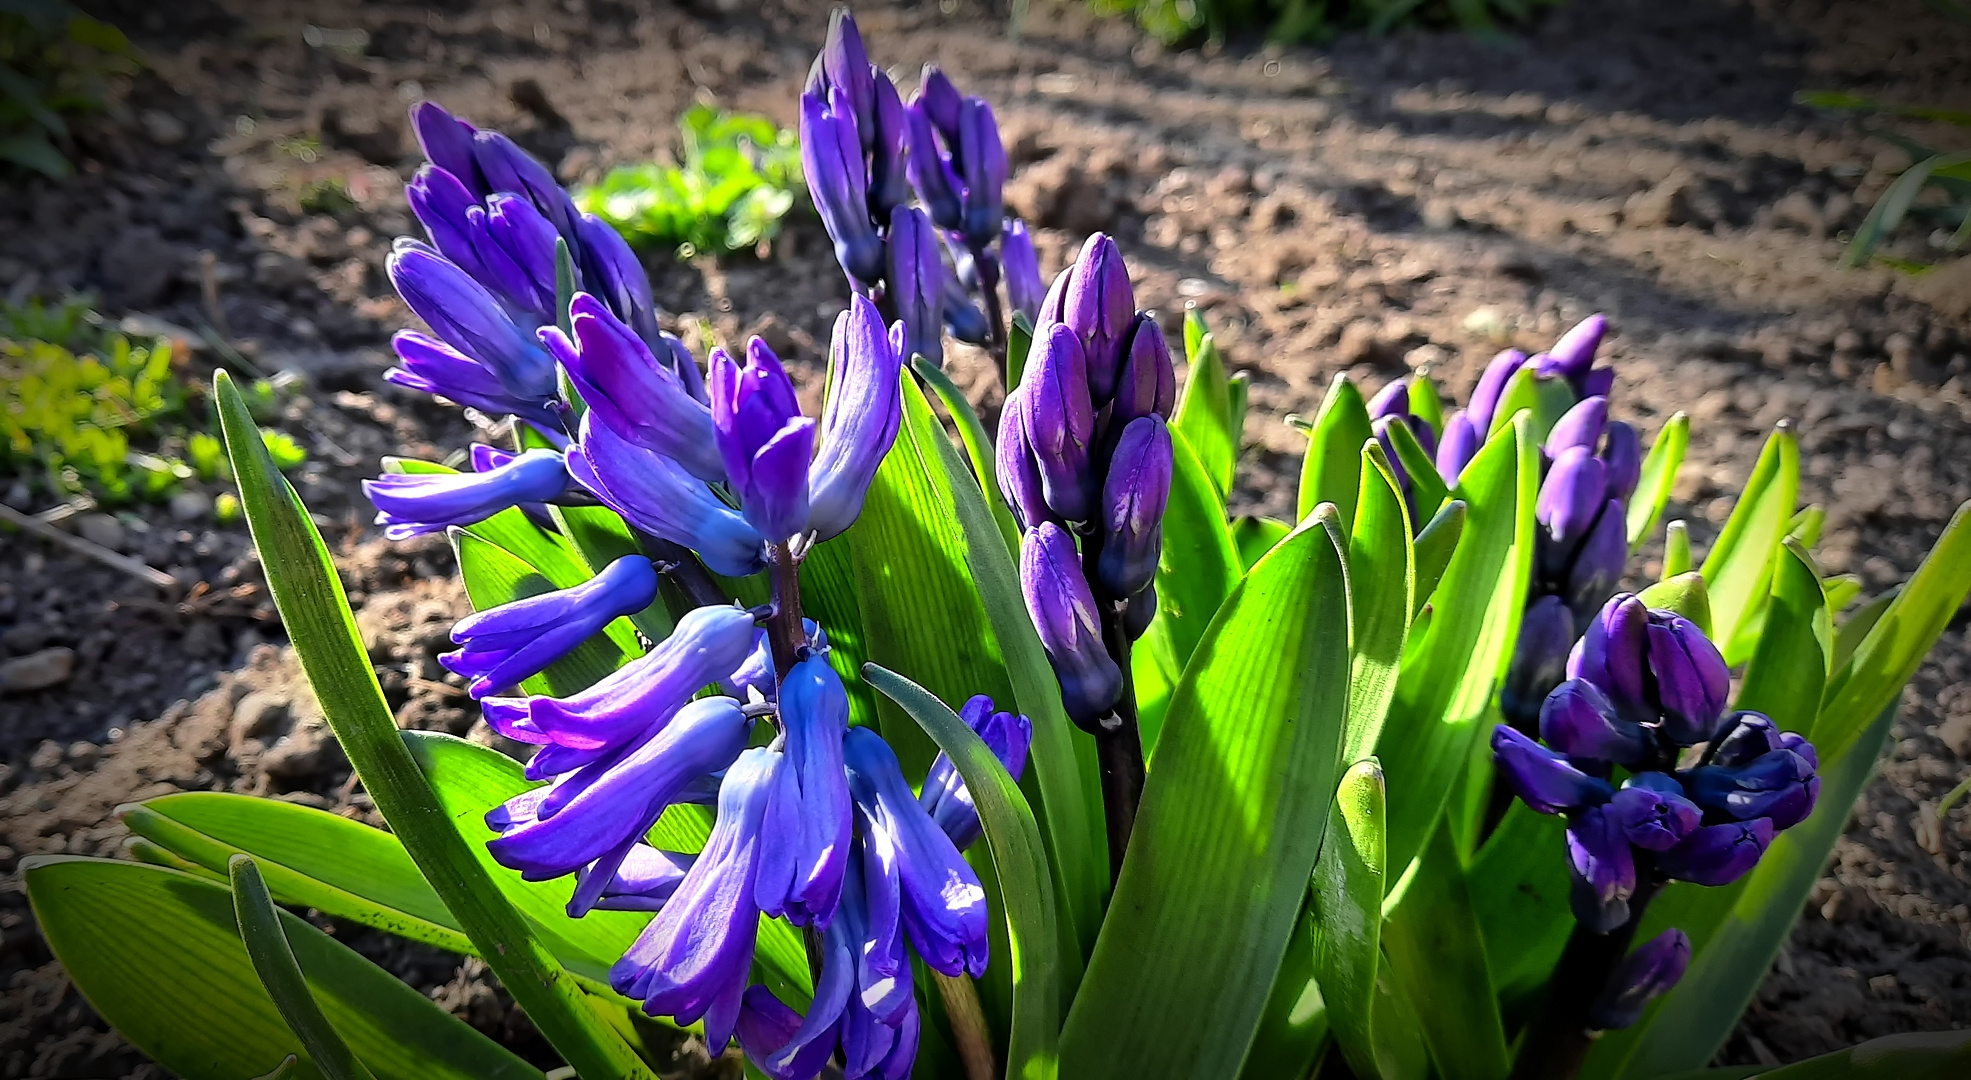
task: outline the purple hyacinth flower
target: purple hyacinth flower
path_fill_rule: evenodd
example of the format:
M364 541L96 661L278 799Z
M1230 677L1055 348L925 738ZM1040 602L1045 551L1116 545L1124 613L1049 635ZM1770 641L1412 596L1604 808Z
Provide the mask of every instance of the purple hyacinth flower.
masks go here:
M1560 586L1577 623L1587 624L1618 584L1628 557L1626 515L1621 501L1612 498L1607 500L1585 538L1580 541Z
M1616 817L1630 843L1646 850L1661 852L1673 847L1691 834L1701 824L1702 810L1686 797L1683 786L1672 776L1659 772L1640 772L1631 777L1609 802L1608 811Z
M1596 684L1627 716L1642 723L1656 720L1645 699L1649 610L1633 593L1612 597L1588 623L1584 635L1570 654L1567 672L1570 677L1584 678Z
M1134 329L1135 301L1126 266L1114 241L1104 233L1094 233L1084 243L1073 266L1054 285L1061 295L1057 307L1051 295L1043 304L1042 323L1055 319L1073 331L1085 353L1089 394L1096 409L1108 403L1114 393L1124 358L1125 336ZM1036 341L1041 337L1041 328L1036 327Z
M894 208L909 200L910 184L907 170L908 126L906 111L895 85L886 73L872 66L871 70L874 93L874 111L871 123L859 123L859 131L874 141L869 152L867 191L871 215L877 221L887 220Z
M931 84L928 77L924 87L905 107L905 121L908 138L907 168L910 180L934 223L941 229L958 231L963 223L962 182L954 170L950 157L939 144L934 123L927 103Z
M1633 1026L1649 1001L1673 988L1687 969L1691 954L1690 942L1682 930L1671 928L1631 952L1611 975L1609 981L1589 1010L1589 1023L1595 1030L1617 1030Z
M956 274L945 268L941 278L941 299L940 310L944 327L957 339L973 345L985 345L991 337L991 328L986 316L971 300ZM980 261L977 265L990 265L989 261Z
M693 396L682 379L595 295L577 292L570 304L570 333L564 334L558 327L546 326L539 331L540 342L568 373L591 416L622 439L672 459L692 475L711 484L725 481L726 475L708 406Z
M1636 888L1637 876L1630 842L1612 806L1596 806L1570 815L1566 838L1571 884L1570 903L1578 922L1595 933L1609 933L1629 920L1629 900Z
M475 279L484 282L488 275L479 255L475 226L469 214L480 207L481 195L473 191L452 171L428 163L421 167L406 186L406 199L413 213L424 227L433 247Z
M729 482L738 494L745 519L767 540L780 545L807 531L809 508L808 470L815 442L815 422L802 414L792 384L778 358L762 339L755 337L748 342L744 367L721 349L713 350L708 385L716 440Z
M849 309L837 316L830 344L830 394L824 405L817 435L819 449L809 473L809 526L823 542L845 531L858 516L871 480L896 439L901 419L900 374L904 360L902 328L894 327L886 333L876 305L865 296L852 296Z
M568 472L585 488L638 529L683 545L698 553L712 571L729 576L745 576L764 568L763 537L741 514L732 510L702 483L669 458L630 443L589 414L583 419L578 440L567 450Z
M961 167L966 191L961 230L969 243L978 248L985 248L999 235L1003 216L1002 189L1007 176L1008 160L993 113L988 103L978 97L967 97L961 105L956 157Z
M417 331L403 330L392 336L392 348L401 362L383 374L386 381L447 399L462 407L475 409L494 417L512 414L540 428L554 428L560 422L545 400L524 399L511 396L489 369L443 342Z
M467 214L475 229L475 240L486 277L480 279L508 299L511 306L541 321L553 321L557 302L556 245L559 235L552 224L524 197L502 192L489 196L483 210L474 209Z
M1520 730L1534 731L1547 697L1564 679L1568 653L1574 641L1574 621L1566 606L1558 596L1537 597L1525 608L1514 654L1501 687L1501 710Z
M1068 325L1057 323L1050 326L1044 336L1036 336L1020 392L1024 430L1038 462L1046 504L1060 517L1069 521L1090 521L1096 516L1100 481L1090 459L1096 417L1090 401L1083 347Z
M1143 636L1154 619L1157 611L1157 595L1155 585L1153 581L1140 592L1129 598L1123 621L1123 629L1128 638L1133 641Z
M1713 744L1709 758L1709 764L1731 768L1743 766L1775 750L1790 748L1781 741L1784 735L1767 715L1752 711L1737 711L1721 718L1711 740ZM1802 744L1806 741L1795 735Z
M802 95L800 129L802 163L811 198L833 243L836 259L858 289L875 289L883 278L884 245L871 220L862 147L853 111L845 91L838 87L821 94L811 90Z
M488 824L501 834L487 844L489 853L504 866L520 871L526 880L541 881L570 874L598 860L609 860L602 869L612 872L670 804L677 801L690 781L731 765L745 747L749 723L736 700L713 696L682 707L650 735L571 772L548 787L527 792L488 815ZM603 883L590 879L590 889L599 896Z
M475 700L513 687L562 658L617 617L631 615L650 605L656 597L659 576L648 559L641 555L627 555L612 562L596 576L576 586L528 597L476 613L455 624L450 637L463 648L438 656L444 667L469 679L468 691Z
M1001 231L1000 254L1009 309L1025 316L1029 327L1036 322L1046 288L1039 267L1037 255L1026 223L1018 217L1005 218Z
M1541 813L1562 813L1606 803L1615 791L1606 781L1583 772L1568 761L1565 756L1550 749L1507 725L1496 725L1491 740L1495 763L1508 786L1532 809Z
M1482 446L1483 441L1465 410L1457 410L1447 417L1435 457L1436 468L1447 485L1455 486L1462 471Z
M1536 503L1536 518L1542 526L1551 552L1546 570L1554 571L1553 561L1564 558L1592 528L1606 501L1606 479L1603 464L1586 448L1577 446L1560 453L1541 485Z
M636 740L681 708L699 689L728 677L742 664L753 646L753 615L738 607L708 606L688 611L662 643L579 693L565 697L487 698L481 703L489 725L509 739L563 750L543 762L544 753L528 764L529 778L537 779L576 767Z
M727 695L744 700L753 700L755 693L761 701L775 701L778 695L778 679L772 657L769 637L764 627L754 629L753 649L729 677L719 680L720 687ZM803 618L804 637L810 648L818 652L826 651L827 645L826 634L814 620Z
M1551 348L1542 360L1539 369L1541 376L1565 378L1581 397L1593 396L1588 392L1588 382L1596 351L1607 329L1607 318L1598 313L1590 316L1566 332Z
M474 162L485 181L488 192L507 192L527 198L571 245L579 241L575 226L579 213L569 196L545 165L527 153L503 133L481 129L474 134L472 149Z
M1494 414L1508 382L1529 360L1528 355L1517 349L1507 349L1496 355L1483 371L1465 412L1468 421L1481 441L1490 434L1495 424Z
M1172 357L1160 327L1148 313L1139 313L1127 338L1125 357L1112 400L1110 424L1113 430L1139 417L1155 415L1168 420L1175 409L1175 375Z
M1122 673L1103 645L1099 612L1084 573L1072 534L1050 521L1027 530L1021 546L1020 567L1022 590L1042 643L1062 688L1065 710L1078 725L1093 731L1121 697Z
M1594 684L1584 679L1570 679L1560 684L1545 700L1539 712L1540 737L1550 746L1573 759L1595 759L1629 766L1639 761L1652 749L1649 737L1641 726L1618 716L1613 705Z
M848 729L848 699L842 682L822 654L812 653L791 669L780 687L778 704L785 737L786 764L768 816L776 834L784 840L761 868L756 899L762 911L799 926L825 927L836 914L853 826L848 788L843 769L842 740Z
M1701 826L1682 842L1657 857L1658 868L1670 877L1707 886L1719 886L1731 883L1755 866L1771 842L1775 831L1772 821L1765 818L1755 818L1748 821Z
M569 917L579 918L589 910L659 911L674 893L695 860L696 855L663 850L639 842L631 848L613 874L602 873L608 868L601 863L577 871L577 887L568 907ZM607 878L607 882L597 887L598 876Z
M1367 410L1371 420L1387 417L1407 418L1411 415L1409 404L1409 378L1403 377L1392 380L1368 401Z
M784 1004L763 984L746 988L734 1032L748 1064L771 1080L815 1080L827 1066L839 1040L842 1012L854 987L847 974L847 954L831 950L824 953L821 977L806 1018Z
M1640 480L1643 457L1638 436L1633 426L1623 421L1610 421L1607 425L1603 447L1599 454L1604 464L1608 487L1608 493L1611 498L1626 501L1633 494Z
M940 752L928 772L919 796L919 802L962 852L981 837L981 827L971 793L948 756ZM958 714L974 730L1016 783L1023 773L1032 738L1031 722L1023 715L994 710L991 698L985 695L977 695L967 701Z
M601 298L617 318L629 326L641 340L655 348L660 338L656 307L646 272L634 251L615 228L593 214L583 213L576 223L582 267L578 273L586 289Z
M837 7L831 14L826 38L810 77L812 85L840 89L859 126L873 117L875 105L875 73L855 20L846 7ZM874 145L871 137L866 133L861 139L860 152L866 152Z
M984 972L988 958L986 897L977 877L948 836L919 804L887 743L871 729L851 728L842 745L851 791L865 841L865 856L883 876L897 879L901 898L900 917L913 946L931 969L953 977L964 971L976 977Z
M361 482L364 493L379 510L374 523L386 526L384 535L395 541L457 525L470 525L518 504L551 501L566 490L570 477L561 453L539 448L522 454L487 472L388 474Z
M1806 819L1816 803L1821 783L1814 767L1803 757L1787 749L1775 749L1742 765L1731 767L1712 765L1691 770L1685 781L1690 794L1700 805L1738 819L1769 818L1775 830L1784 830Z
M995 447L995 471L1000 488L1016 521L1024 531L1042 522L1059 520L1045 500L1045 483L1036 454L1028 437L1025 418L1027 390L1019 388L1009 393L1002 409L999 432Z
M1174 467L1171 437L1162 418L1153 414L1132 420L1121 433L1104 480L1099 519L1103 530L1095 574L1104 590L1111 596L1131 596L1154 580L1162 550L1162 522Z
M554 363L533 338L533 327L517 324L495 295L456 265L425 244L400 238L385 264L394 286L411 310L427 323L439 338L490 370L510 396L527 401L546 401L556 395Z
M644 1010L652 1016L672 1016L680 1025L703 1019L707 1045L721 1051L733 1035L753 959L759 917L753 898L759 868L777 839L762 832L768 802L786 760L779 751L755 747L738 754L721 787L716 818L705 847L668 902L611 970L610 983L619 994L644 1001Z
M433 101L419 101L410 109L410 117L415 134L425 156L433 165L450 173L467 185L478 185L472 190L475 201L491 190L483 186L473 155L473 139L479 129L452 115Z
M1599 445L1608 423L1608 406L1606 397L1594 397L1579 401L1559 419L1549 433L1543 447L1549 457L1557 459L1570 448L1582 448L1592 454Z
M896 311L905 328L906 354L922 356L941 367L946 271L938 252L936 233L924 211L912 206L898 205L890 216L885 280Z
M1693 623L1668 611L1649 610L1631 593L1612 597L1592 621L1569 661L1569 675L1594 681L1625 716L1642 723L1661 723L1664 732L1678 745L1690 745L1710 737L1729 691L1729 672L1719 651Z

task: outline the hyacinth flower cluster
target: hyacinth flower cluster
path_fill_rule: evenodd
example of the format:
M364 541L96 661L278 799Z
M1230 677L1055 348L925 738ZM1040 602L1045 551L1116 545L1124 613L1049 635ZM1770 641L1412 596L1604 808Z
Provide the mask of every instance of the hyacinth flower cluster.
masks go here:
M1637 595L1619 594L1601 608L1568 658L1565 680L1546 697L1539 711L1538 741L1506 723L1495 727L1490 745L1504 785L1536 812L1565 815L1571 905L1579 928L1598 935L1633 929L1651 895L1669 880L1719 887L1740 879L1757 864L1776 834L1807 819L1819 795L1818 755L1810 742L1755 711L1726 712L1730 673L1718 649L1695 624L1674 612L1648 608ZM1648 998L1674 984L1690 949L1681 932L1671 929L1619 969L1593 1014L1598 1028L1615 1028L1633 1021Z
M1004 215L1002 192L1009 165L992 110L983 99L962 94L936 65L926 65L919 90L904 104L890 75L870 61L852 15L837 8L803 96L800 127L804 169L838 261L855 290L879 300L885 312L905 326L906 353L942 364L944 328L959 340L1003 348L1007 333L998 288L1003 276L1010 308L1034 322L1042 295L1035 247L1024 223ZM921 206L908 201L914 189Z

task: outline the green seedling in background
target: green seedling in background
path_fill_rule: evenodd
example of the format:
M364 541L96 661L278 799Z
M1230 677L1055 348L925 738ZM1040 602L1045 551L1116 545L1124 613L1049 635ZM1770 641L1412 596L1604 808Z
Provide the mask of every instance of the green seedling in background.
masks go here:
M596 186L579 189L573 195L581 209L597 214L637 245L687 247L693 251L724 252L750 249L772 240L799 192L804 192L798 136L760 115L722 111L708 104L697 104L680 117L682 165L653 162L614 168Z

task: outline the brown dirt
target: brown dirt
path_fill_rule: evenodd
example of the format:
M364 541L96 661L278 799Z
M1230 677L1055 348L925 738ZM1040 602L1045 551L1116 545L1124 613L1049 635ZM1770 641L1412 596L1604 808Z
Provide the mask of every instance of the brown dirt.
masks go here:
M998 107L1015 167L1008 201L1039 227L1043 262L1052 270L1095 228L1121 237L1145 307L1203 307L1232 363L1254 377L1238 503L1245 512L1289 511L1301 440L1282 417L1311 411L1338 369L1372 386L1411 369L1431 370L1462 398L1485 358L1506 343L1536 348L1589 310L1609 312L1621 374L1615 411L1651 431L1678 408L1698 421L1672 509L1707 543L1774 421L1797 420L1806 457L1803 496L1829 509L1821 561L1878 589L1908 574L1971 486L1971 259L1920 277L1835 268L1842 241L1906 157L1856 125L1790 105L1802 87L1853 89L1898 101L1971 108L1971 30L1930 13L1921 2L1569 0L1508 44L1429 34L1345 38L1327 50L1276 50L1248 43L1174 54L1078 7L1036 1L1021 42L1007 38L1002 15L967 0L941 7L859 5L873 52L904 79L929 58ZM416 154L402 110L421 94L511 133L576 179L671 148L671 118L697 94L793 121L796 93L826 22L823 6L701 1L653 11L609 0L433 5L186 0L178 4L84 3L127 29L154 58L108 118L80 125L82 170L68 183L11 182L0 202L0 290L100 290L106 312L221 322L259 368L302 376L281 424L312 450L300 487L330 535L400 723L486 736L432 657L462 603L443 544L384 545L368 527L355 484L384 452L442 457L468 434L457 414L382 384L387 333L407 319L381 272L390 237L411 230L399 187ZM368 815L265 614L244 530L151 513L126 550L236 598L181 610L146 586L16 534L0 534L0 659L60 645L78 652L73 679L0 708L0 1077L159 1075L96 1019L53 963L26 910L14 863L27 853L116 851L115 804L182 787L251 791ZM1971 766L1971 660L1962 612L1907 694L1891 750L1786 948L1721 1062L1791 1060L1891 1032L1971 1025L1971 807L1934 824L1935 803ZM767 259L651 259L658 297L686 336L763 334L811 380L844 288L813 218L796 219ZM345 938L475 1023L537 1057L546 1051L476 965L345 928ZM288 704L259 735L232 731L249 690ZM304 192L339 177L357 205L334 216L301 210ZM217 320L199 298L198 252L213 251L223 299ZM989 364L961 348L955 373L991 407ZM351 47L307 45L308 25L368 34ZM1928 238L1906 229L1897 254L1935 260ZM1963 134L1916 125L1901 130L1936 145Z

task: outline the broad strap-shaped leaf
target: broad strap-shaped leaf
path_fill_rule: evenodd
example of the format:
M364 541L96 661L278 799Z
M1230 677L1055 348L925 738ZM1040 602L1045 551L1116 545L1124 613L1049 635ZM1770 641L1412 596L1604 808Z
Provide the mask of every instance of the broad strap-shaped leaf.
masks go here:
M475 611L483 611L514 601L555 591L555 586L531 564L466 530L454 528L449 531L466 593ZM520 688L524 693L566 697L588 688L631 660L644 655L635 630L628 620L620 617L540 673L522 681Z
M1349 720L1344 758L1359 761L1375 746L1395 693L1412 607L1413 568L1409 517L1401 491L1378 442L1370 441L1363 448L1359 499L1351 532L1348 562L1352 635Z
M316 1003L281 925L281 916L251 856L235 855L228 866L239 932L256 975L286 1023L326 1080L375 1080L372 1074L356 1057Z
M1414 537L1412 558L1413 564L1412 615L1413 621L1433 596L1445 573L1465 527L1468 515L1467 505L1463 501L1454 499L1445 503Z
M846 535L815 545L800 564L803 614L825 630L829 646L827 660L842 680L849 697L851 724L873 726L877 724L875 695L858 674L867 654L854 555Z
M1971 1071L1971 1033L1958 1030L1910 1033L1887 1036L1758 1074L1767 1080L1958 1080Z
M1188 367L1187 381L1171 422L1173 431L1181 434L1200 460L1222 507L1232 487L1241 433L1233 427L1231 397L1222 356L1212 335L1204 329L1203 317L1194 309L1186 313L1185 342Z
M1569 383L1559 378L1541 378L1536 373L1534 364L1523 365L1510 379L1502 391L1492 417L1490 431L1484 434L1488 437L1505 429L1522 411L1530 415L1532 439L1536 445L1543 443L1553 426L1577 401Z
M1038 826L1018 786L978 736L956 714L926 690L873 663L865 668L866 677L914 718L949 757L959 772L977 808L998 881L1010 946L1004 960L1011 968L1012 992L1006 1075L1031 1080L1046 1080L1058 1074L1058 1033L1062 1007L1056 905L1048 862Z
M1570 910L1564 817L1536 813L1516 798L1495 830L1485 840L1467 870L1467 887L1484 942L1494 987L1507 1007L1543 988L1563 950L1575 922Z
M1726 524L1700 568L1709 589L1713 622L1712 639L1718 643L1728 664L1736 665L1748 659L1755 641L1741 634L1741 628L1767 590L1780 544L1795 512L1799 475L1798 443L1789 424L1782 422L1769 438Z
M1062 1036L1062 1074L1081 1079L1226 1076L1249 1046L1305 895L1335 790L1346 723L1349 625L1343 545L1335 517L1322 511L1255 565L1214 619L1174 695L1106 921Z
M1242 566L1220 501L1207 471L1181 432L1172 431L1173 469L1169 499L1163 523L1163 545L1156 579L1158 610L1154 621L1131 653L1142 738L1146 757L1153 755L1172 692L1211 622L1242 575Z
M1687 449L1689 436L1689 417L1680 411L1671 416L1659 432L1644 462L1639 483L1628 504L1626 522L1629 545L1632 555L1645 542L1660 520L1674 488L1676 477Z
M1319 935L1311 906L1311 892L1303 903L1271 987L1262 1016L1238 1074L1238 1080L1264 1080L1284 1076L1302 1077L1308 1074L1328 1045L1330 1018L1314 968Z
M1437 472L1431 458L1406 424L1395 423L1387 426L1388 437L1397 460L1407 475L1419 514L1434 516L1448 494L1448 489Z
M1364 443L1374 437L1365 402L1359 389L1342 373L1337 373L1308 432L1309 442L1300 473L1296 520L1305 520L1321 502L1335 505L1341 521L1353 521L1359 478L1359 452Z
M1434 381L1426 374L1420 372L1411 376L1407 390L1407 398L1411 415L1423 420L1441 440L1445 422L1442 398Z
M972 472L994 521L1005 537L1009 550L1017 554L1019 547L1019 530L997 482L993 439L987 434L983 423L962 392L944 371L921 356L915 356L910 366L934 391L950 416L964 446Z
M1381 941L1397 980L1416 1012L1438 1074L1446 1080L1504 1080L1511 1066L1503 1024L1489 973L1485 944L1471 900L1450 822L1441 817L1431 842L1387 900Z
M1386 888L1386 790L1379 765L1372 759L1357 762L1344 775L1330 813L1328 832L1313 877L1313 912L1319 931L1316 939L1315 968L1335 1041L1357 1076L1372 1077L1380 1074L1372 1020L1381 952L1382 905Z
M1801 542L1790 537L1784 543L1773 579L1765 627L1748 665L1735 707L1764 713L1785 730L1803 733L1813 730L1826 683L1833 646L1832 624L1817 567Z
M452 824L403 743L363 649L338 576L326 548L294 490L271 461L243 400L223 370L214 380L218 409L242 503L269 585L293 645L331 727L377 807L488 964L554 1047L582 1073L595 1077L651 1077L651 1073L621 1039L597 1019L580 997L582 993L495 885L475 852Z
M1275 518L1259 516L1242 516L1231 520L1231 531L1242 569L1248 569L1291 531L1292 526Z
M261 985L237 930L233 899L225 884L151 865L58 855L22 860L22 877L46 942L90 1004L130 1043L177 1075L188 1077L246 1077L263 1075L303 1048ZM434 1004L422 994L294 915L283 913L278 918L312 995L335 1030L381 1080L542 1080L540 1072ZM305 1057L287 1074L295 1080L316 1080L323 1073Z

